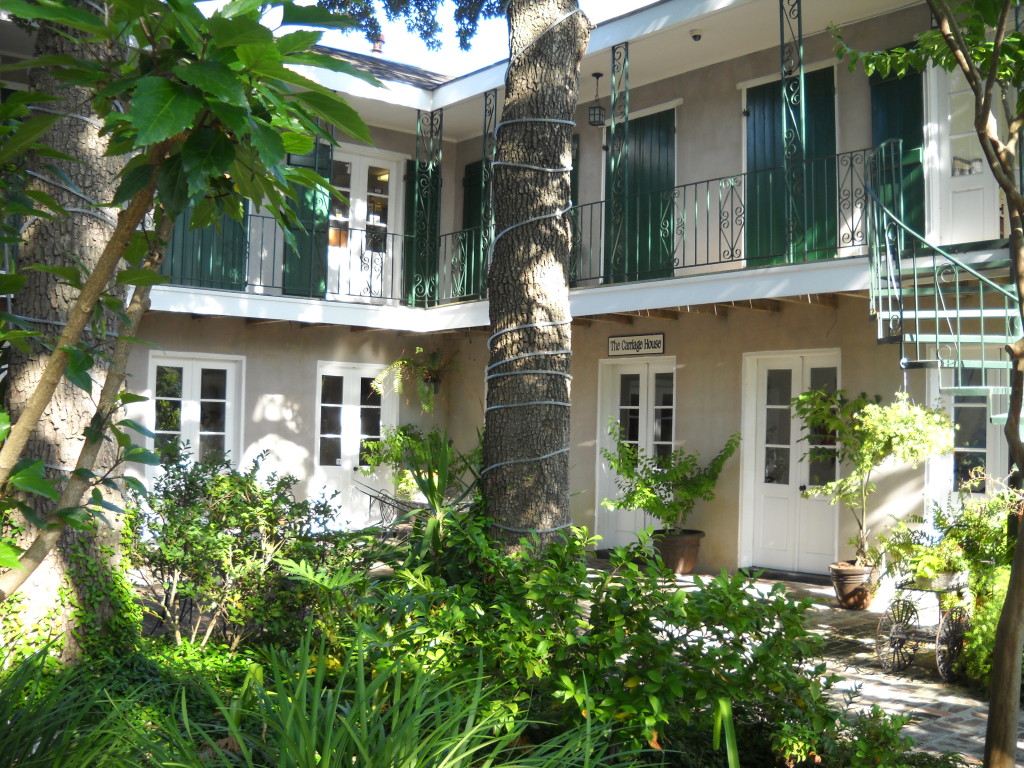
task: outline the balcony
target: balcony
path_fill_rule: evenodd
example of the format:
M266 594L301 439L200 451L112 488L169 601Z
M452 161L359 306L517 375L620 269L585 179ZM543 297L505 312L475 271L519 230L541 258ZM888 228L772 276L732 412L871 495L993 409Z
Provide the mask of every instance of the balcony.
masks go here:
M796 167L725 176L636 197L577 205L570 211L573 233L570 274L572 287L577 289L822 260L866 254L871 240L868 183L897 211L903 211L904 180L920 173L919 163L904 164L897 141L882 146L808 161ZM191 231L180 221L169 248L164 270L175 285L337 301L430 307L485 298L485 250L479 228L454 232L431 239L390 232L382 228L336 230L328 220L303 222L287 237L271 217L250 213L242 223L226 220L216 227Z

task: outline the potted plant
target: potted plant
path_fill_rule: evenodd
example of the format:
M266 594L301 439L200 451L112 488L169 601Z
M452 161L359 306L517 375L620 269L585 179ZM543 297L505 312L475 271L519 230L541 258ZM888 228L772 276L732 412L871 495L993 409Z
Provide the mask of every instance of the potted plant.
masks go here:
M732 435L718 454L703 467L700 463L700 455L680 448L664 456L652 456L639 447L623 440L618 424L613 424L610 433L614 442L614 450L602 449L602 455L617 474L616 482L621 495L615 499L604 499L601 504L609 509L640 509L661 521L663 528L655 534L655 547L665 564L676 573L685 574L694 570L701 540L705 535L704 531L686 529L685 525L698 499L710 501L714 498L717 479L724 465L738 447L740 435Z
M913 516L905 520L897 521L878 541L878 549L885 559L885 573L901 583L912 580L917 587L942 589L958 580L969 568L968 558L956 536L948 535L951 529L941 530L913 527L926 521L920 516Z
M439 390L443 375L453 368L453 356L444 354L441 350L426 351L421 347L416 347L412 355L397 359L384 368L373 380L372 387L379 394L383 394L387 381L391 379L393 391L399 395L403 394L405 383L411 383L424 413L431 413L433 409L434 397Z
M868 498L877 486L872 480L873 471L890 457L897 462L915 465L932 456L950 452L953 445L953 427L942 408L930 408L912 403L906 393L897 393L893 402L882 406L880 396L870 400L863 394L855 398L848 398L843 391L812 390L801 394L792 403L796 414L802 419L806 434L802 439L812 444L805 458L820 460L832 458L849 471L843 476L830 482L809 487L804 494L829 496L832 504L842 504L850 511L857 523L857 534L850 542L854 548L854 559L831 564L830 569L837 600L845 608L867 608L873 595L874 578L877 574L878 551L869 549Z

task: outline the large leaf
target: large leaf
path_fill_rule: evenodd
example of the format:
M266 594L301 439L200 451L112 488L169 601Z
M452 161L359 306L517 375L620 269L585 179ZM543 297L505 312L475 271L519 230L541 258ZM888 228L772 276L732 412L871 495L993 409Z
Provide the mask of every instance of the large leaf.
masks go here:
M10 416L5 411L0 411L0 442L2 442L6 439L10 432L11 426Z
M23 154L59 119L60 115L38 115L20 123L14 132L5 136L0 144L0 163L5 163Z
M288 26L292 25L320 27L326 29L350 29L358 26L358 22L350 17L334 13L317 5L299 5L288 3L283 6L282 26Z
M23 569L24 567L20 564L19 557L22 550L15 546L4 541L0 541L0 568L11 569Z
M55 501L59 498L59 492L56 481L46 477L44 465L42 460L22 460L17 463L10 477L9 482L14 488Z
M209 187L210 179L225 174L234 162L235 154L233 142L222 132L211 128L200 128L191 132L182 149L181 155L183 169L187 177L189 198Z
M181 133L191 126L197 113L203 104L196 91L190 87L154 75L138 80L129 117L137 132L137 146L143 146L159 142Z
M363 80L373 85L382 87L382 83L370 73L360 70L348 62L330 55L309 51L287 56L286 61L287 65L303 65L341 73Z
M246 95L238 76L224 63L213 61L200 61L176 65L172 70L177 77L206 93L214 100L237 107L247 107Z
M254 72L271 72L281 68L282 56L275 43L273 41L268 42L238 45L235 50L239 60L247 71Z
M214 40L220 48L228 49L247 44L273 44L273 33L254 18L248 17L225 18L214 15L207 23Z
M317 44L322 36L322 33L314 31L302 30L286 34L276 38L276 44L278 49L281 54L285 55L307 50L312 46Z
M84 350L77 347L61 347L67 352L69 359L64 374L70 382L88 394L92 391L92 380L89 372L93 366L94 361L91 355Z
M183 168L181 153L176 153L165 160L158 170L157 177L157 190L160 203L164 206L167 216L175 218L182 213L189 203L188 180Z
M106 30L103 18L93 13L69 5L63 2L53 2L53 0L43 0L31 3L24 0L0 0L0 9L26 20L43 20L57 22L65 26L91 34L103 34Z
M113 203L120 203L127 202L146 187L153 178L154 167L148 164L144 155L138 155L122 172L122 178L114 196Z
M27 276L20 274L2 273L0 276L0 294L11 294L20 290L24 285L27 280Z
M120 285L147 286L162 284L169 282L171 278L149 269L128 269L122 271L117 274L116 283Z
M251 134L253 145L264 165L268 168L276 167L284 161L285 153L284 144L279 132L272 127L257 119L253 119L251 126Z
M305 105L313 112L359 141L372 144L372 140L368 128L356 111L338 96L309 91L295 93L295 98Z

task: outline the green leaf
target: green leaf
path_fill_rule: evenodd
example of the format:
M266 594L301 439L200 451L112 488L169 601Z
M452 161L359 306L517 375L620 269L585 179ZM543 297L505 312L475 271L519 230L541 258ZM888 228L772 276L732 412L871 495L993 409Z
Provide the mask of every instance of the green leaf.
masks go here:
M33 145L41 136L47 132L61 115L38 115L20 123L14 132L5 136L0 146L0 163L5 163L21 155Z
M180 133L190 126L203 103L193 88L154 75L139 80L132 101L129 117L137 132L136 145L140 147L162 141Z
M148 438L154 438L155 436L153 432L144 426L133 420L129 419L125 419L118 422L116 426L130 429L139 433ZM143 397L142 401L148 399Z
M77 267L54 265L31 264L24 269L53 274L75 288L81 288L81 273Z
M73 384L90 395L92 390L92 380L89 372L94 363L92 356L87 352L77 347L60 347L69 355L69 360L64 372L67 379Z
M276 71L281 68L282 56L273 41L238 45L235 50L239 60L247 71L258 72Z
M19 556L24 551L13 545L0 540L0 568L24 570L19 560Z
M311 91L295 93L295 98L316 114L331 124L344 131L357 140L373 144L368 128L356 111L351 108L342 98Z
M116 283L120 285L149 286L167 283L171 280L170 276L162 275L154 270L146 269L128 269L122 271L117 274Z
M42 2L38 3L30 3L23 0L4 0L0 5L0 9L8 12L17 17L28 20L40 20L53 21L58 23L86 33L100 35L107 31L101 17L91 12L61 3Z
M273 168L283 163L285 155L284 143L278 130L263 122L254 118L251 124L251 135L254 147L264 165L268 168Z
M184 173L181 153L175 153L165 160L158 170L157 177L157 188L159 200L164 207L167 215L176 219L185 209L189 203L188 184L186 174Z
M176 65L172 70L181 80L194 86L210 96L210 101L216 101L236 107L246 108L248 104L244 90L237 74L224 63L215 61L201 61Z
M145 495L147 491L146 487L141 481L134 477L126 476L123 480L125 487L132 492L141 495Z
M252 13L260 9L264 3L264 0L234 0L217 11L217 15L227 18L231 18Z
M289 55L286 59L286 63L290 65L298 64L345 74L364 81L372 85L383 87L382 83L370 73L359 69L348 62L330 55L310 51Z
M321 32L314 31L300 30L283 35L276 38L276 44L278 49L281 54L286 55L307 50L312 46L317 44L322 36Z
M181 150L183 168L187 176L188 190L190 197L210 187L210 179L224 175L229 169L235 158L233 142L221 131L204 127L192 131Z
M21 192L27 197L39 204L47 208L56 215L67 216L69 212L61 205L50 195L42 190L32 189Z
M302 6L292 3L288 3L283 6L282 26L312 26L327 29L350 29L358 26L358 22L351 17L334 13L317 5L306 5Z
M208 20L207 24L217 46L224 49L231 49L241 45L254 44L273 44L273 33L254 18L247 17L226 18L216 15Z
M148 397L126 391L122 391L118 396L118 401L123 405L133 404L148 401Z
M149 250L149 244L145 233L141 232L135 232L132 236L123 257L126 262L134 267L138 267L144 260Z
M9 484L20 490L46 498L55 502L59 497L56 481L46 477L44 465L42 460L22 460L17 463L9 480Z
M156 453L138 446L134 446L125 451L124 456L124 460L128 462L139 463L150 466L159 466L161 463L161 457Z
M313 138L307 135L289 131L286 131L280 134L282 139L285 152L294 155L304 155L313 151L314 147L314 142Z
M10 416L4 411L0 411L0 444L6 439L10 432L11 426Z
M18 292L23 287L27 280L27 276L20 274L13 274L5 273L0 275L0 294L12 294Z

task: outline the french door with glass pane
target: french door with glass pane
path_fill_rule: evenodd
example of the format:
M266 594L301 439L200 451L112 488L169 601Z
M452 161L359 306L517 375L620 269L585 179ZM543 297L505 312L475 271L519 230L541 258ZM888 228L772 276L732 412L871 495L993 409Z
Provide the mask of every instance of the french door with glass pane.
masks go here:
M612 450L613 444L608 430L612 421L616 422L623 440L655 456L666 456L674 448L675 400L674 359L659 358L655 361L619 363L607 362L602 366L598 446ZM616 509L612 511L600 506L597 513L597 532L603 539L599 546L603 548L627 545L635 541L636 532L649 526L660 527L660 523L640 510ZM600 456L597 484L597 502L615 497L618 493L615 482L616 474Z
M387 476L365 475L360 471L365 465L365 447L367 442L380 439L385 427L395 424L392 398L384 398L372 388L372 380L381 371L381 366L362 366L323 362L318 366L317 389L318 423L316 457L316 479L338 494L336 500L342 511L342 519L337 521L342 527L357 528L378 522L369 518L368 491L388 489Z
M187 447L187 454L202 460L223 453L233 464L239 461L237 402L239 398L239 360L199 357L179 357L155 353L151 359L151 379L154 395L153 446L157 453L176 441Z
M828 450L834 439L828 434L812 435L809 440L803 440L805 432L791 405L792 398L809 389L837 390L838 384L838 358L831 354L799 354L791 356L767 357L756 360L755 436L748 441L754 476L752 566L776 570L824 574L837 557L837 509L820 497L803 498L805 488L837 479L836 459ZM819 448L814 458L806 454L814 447Z

